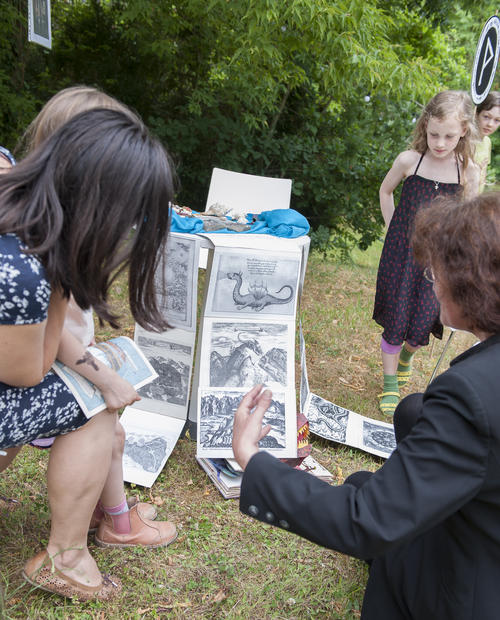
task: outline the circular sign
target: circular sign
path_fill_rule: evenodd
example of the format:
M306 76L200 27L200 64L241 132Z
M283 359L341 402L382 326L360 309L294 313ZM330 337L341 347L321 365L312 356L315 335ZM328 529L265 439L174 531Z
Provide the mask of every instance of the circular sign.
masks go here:
M477 105L485 99L490 89L494 79L500 50L500 18L497 16L492 16L486 23L481 33L477 48L474 62L471 86L471 93L473 102Z

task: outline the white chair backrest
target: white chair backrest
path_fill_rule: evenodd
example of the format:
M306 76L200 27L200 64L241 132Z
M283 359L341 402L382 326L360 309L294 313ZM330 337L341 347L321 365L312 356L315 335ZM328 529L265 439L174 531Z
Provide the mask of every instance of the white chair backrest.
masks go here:
M206 206L207 210L212 204L219 203L244 213L260 213L264 211L289 208L290 204L292 181L288 179L266 177L246 174L217 168L213 168Z

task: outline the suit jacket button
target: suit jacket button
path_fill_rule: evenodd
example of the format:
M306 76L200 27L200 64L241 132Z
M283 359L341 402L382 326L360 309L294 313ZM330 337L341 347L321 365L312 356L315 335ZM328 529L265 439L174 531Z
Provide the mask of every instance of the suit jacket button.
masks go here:
M275 518L273 513L271 512L266 512L265 517L265 518L268 522L272 522L274 519Z
M252 516L255 517L257 516L259 512L258 508L254 505L250 505L248 509L248 513Z
M280 520L278 525L284 529L289 529L289 523L285 520Z

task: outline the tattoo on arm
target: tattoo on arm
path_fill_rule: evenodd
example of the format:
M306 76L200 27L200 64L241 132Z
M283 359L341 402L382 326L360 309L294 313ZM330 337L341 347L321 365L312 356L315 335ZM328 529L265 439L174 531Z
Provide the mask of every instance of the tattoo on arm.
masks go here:
M84 364L85 363L90 365L94 370L98 371L99 369L92 355L87 351L85 353L82 358L76 361L76 365Z

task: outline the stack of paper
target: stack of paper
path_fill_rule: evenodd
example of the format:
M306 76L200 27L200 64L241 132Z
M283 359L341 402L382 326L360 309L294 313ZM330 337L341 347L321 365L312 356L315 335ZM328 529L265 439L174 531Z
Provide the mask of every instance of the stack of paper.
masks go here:
M235 498L239 498L242 475L241 470L233 459L213 459L196 457L198 462L207 474L213 483L225 499ZM305 471L329 483L333 483L333 475L324 467L315 460L312 456L307 456L296 469Z

